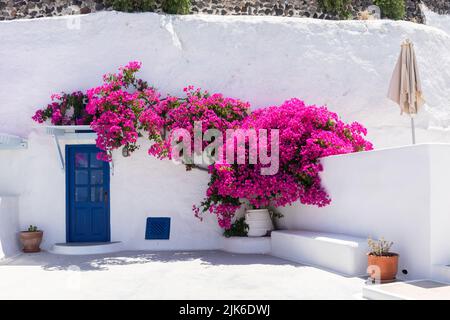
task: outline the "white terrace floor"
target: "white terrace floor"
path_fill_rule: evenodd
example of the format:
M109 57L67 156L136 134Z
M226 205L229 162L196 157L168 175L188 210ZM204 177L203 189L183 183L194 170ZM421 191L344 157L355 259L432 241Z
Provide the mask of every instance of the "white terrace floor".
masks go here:
M21 255L7 262L0 263L0 299L360 299L365 279L346 277L312 267L304 266L273 257L262 255L236 255L217 251L185 252L141 252L132 251L105 255L77 256L66 256L44 253Z

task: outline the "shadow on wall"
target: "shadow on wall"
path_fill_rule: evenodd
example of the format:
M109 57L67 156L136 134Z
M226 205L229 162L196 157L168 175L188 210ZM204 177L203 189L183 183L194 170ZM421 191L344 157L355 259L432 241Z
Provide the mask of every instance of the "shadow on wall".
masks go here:
M125 251L117 253L105 255L92 255L74 256L56 255L43 252L35 254L24 254L4 265L11 266L40 266L47 271L59 271L79 269L81 271L107 271L110 267L126 265L154 263L174 263L198 260L200 265L207 265L216 266L227 265L231 266L238 265L251 265L256 264L260 265L283 266L289 265L293 267L302 267L302 265L266 255L247 255L231 254L218 251L174 252L166 252Z

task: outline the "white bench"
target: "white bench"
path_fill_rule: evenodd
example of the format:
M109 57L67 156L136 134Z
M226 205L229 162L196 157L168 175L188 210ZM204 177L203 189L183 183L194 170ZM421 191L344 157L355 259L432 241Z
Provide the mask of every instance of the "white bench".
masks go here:
M272 255L289 260L333 270L347 275L358 276L366 274L367 262L367 239L348 236L347 235L299 230L282 230L271 232L272 244Z

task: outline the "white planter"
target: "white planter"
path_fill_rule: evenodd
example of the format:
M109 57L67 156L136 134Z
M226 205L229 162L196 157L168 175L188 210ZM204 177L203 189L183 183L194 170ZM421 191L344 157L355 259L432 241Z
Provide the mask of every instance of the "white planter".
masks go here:
M271 250L271 237L232 237L228 238L222 237L222 250L228 252L232 253L247 254L270 254Z
M247 224L251 223L252 228L257 229L261 229L272 230L272 222L267 220L246 220Z
M245 222L249 225L248 234L249 237L261 237L267 235L268 232L274 229L272 221L270 215L269 211L266 209L254 209L252 210L247 210L245 216Z

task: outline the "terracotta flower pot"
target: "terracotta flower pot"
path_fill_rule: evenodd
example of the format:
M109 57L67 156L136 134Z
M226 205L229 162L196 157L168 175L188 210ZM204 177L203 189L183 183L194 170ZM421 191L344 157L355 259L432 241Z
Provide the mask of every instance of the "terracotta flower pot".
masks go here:
M398 261L399 255L395 253L391 253L390 255L384 256L379 256L368 254L368 272L370 276L373 280L379 280L383 282L387 282L395 280L398 269Z
M43 235L43 231L34 231L36 232L22 231L24 232L20 232L20 240L23 246L23 252L30 253L36 252L40 252L40 245L42 241Z

